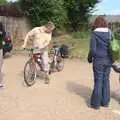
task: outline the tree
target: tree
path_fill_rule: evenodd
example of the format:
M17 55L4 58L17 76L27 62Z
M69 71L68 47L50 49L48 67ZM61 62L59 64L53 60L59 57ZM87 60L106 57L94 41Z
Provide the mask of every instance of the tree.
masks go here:
M0 4L4 4L8 3L7 0L0 0Z
M68 16L69 22L69 23L75 31L77 31L84 27L85 27L86 23L88 23L88 19L90 16L92 12L92 11L97 3L100 1L97 0L64 0Z
M97 0L19 0L19 2L18 3L24 12L24 13L30 20L33 26L38 26L45 23L49 20L51 20L55 23L57 27L62 28L60 27L65 27L66 24L69 25L76 31L80 30L81 27L85 27L85 23L88 23L88 19L91 14L91 13L95 6L99 1Z
M60 27L64 26L67 20L67 16L66 11L63 5L64 4L64 0L19 0L19 3L26 16L29 18L33 26L38 26L47 22L48 20L52 20L56 25L56 26L60 28Z

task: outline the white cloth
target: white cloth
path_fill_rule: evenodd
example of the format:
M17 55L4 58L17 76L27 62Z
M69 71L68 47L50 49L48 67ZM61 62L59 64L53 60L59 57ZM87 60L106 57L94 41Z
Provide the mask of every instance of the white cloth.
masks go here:
M0 84L2 84L3 80L2 71L3 59L3 51L4 50L0 49Z
M52 32L48 33L45 31L45 27L44 26L40 27L36 27L29 32L28 33L25 38L24 42L24 46L25 48L28 40L32 40L33 42L33 47L36 48L36 47L40 49L47 47L51 40L52 36Z

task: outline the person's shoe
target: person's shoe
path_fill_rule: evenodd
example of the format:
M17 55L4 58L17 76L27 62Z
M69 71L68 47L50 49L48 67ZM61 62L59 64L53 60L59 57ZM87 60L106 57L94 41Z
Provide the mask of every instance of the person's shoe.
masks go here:
M4 85L2 84L0 84L0 88L4 88Z
M91 105L91 109L92 108L95 110L99 110L100 108L101 107Z
M52 70L49 70L49 75L53 74L52 73Z
M102 107L106 107L106 108L110 106L107 104L105 105L101 105Z
M49 84L50 80L49 76L47 74L45 77L45 84Z

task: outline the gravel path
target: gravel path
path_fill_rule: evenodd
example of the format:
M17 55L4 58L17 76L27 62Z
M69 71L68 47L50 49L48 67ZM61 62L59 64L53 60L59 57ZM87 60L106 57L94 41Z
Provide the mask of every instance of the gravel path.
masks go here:
M17 55L5 60L4 62L3 69L5 88L4 89L0 89L0 120L120 120L120 105L118 101L120 101L120 85L118 81L118 74L117 74L113 72L111 74L111 100L110 107L108 108L100 108L102 109L96 111L90 108L89 109L89 105L90 97L93 85L92 74L92 67L84 61L74 60L66 60L64 70L61 72L55 73L51 75L51 81L49 85L44 84L44 82L45 81L37 79L36 84L31 87L26 87L23 81L23 70L24 62L26 61L26 57L25 56Z

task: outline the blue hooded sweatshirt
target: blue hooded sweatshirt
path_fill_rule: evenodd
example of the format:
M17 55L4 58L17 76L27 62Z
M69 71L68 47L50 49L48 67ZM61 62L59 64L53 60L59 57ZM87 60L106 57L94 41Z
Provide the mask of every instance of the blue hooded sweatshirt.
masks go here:
M92 54L92 57L95 58L109 58L112 56L109 56L108 50L109 42L111 39L111 31L107 28L96 28L92 33L90 46L90 50Z

